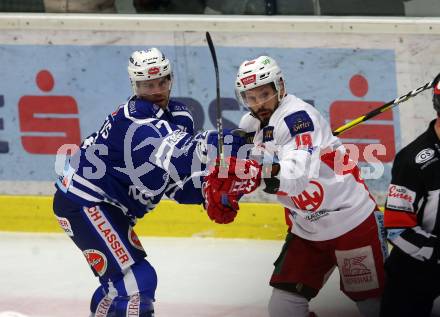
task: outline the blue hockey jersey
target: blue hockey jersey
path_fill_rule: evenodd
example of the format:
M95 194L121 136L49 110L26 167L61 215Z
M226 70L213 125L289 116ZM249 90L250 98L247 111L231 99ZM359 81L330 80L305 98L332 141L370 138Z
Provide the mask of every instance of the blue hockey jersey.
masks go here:
M200 204L203 200L201 193L201 183L205 166L200 157L206 150L206 143L201 142L201 137L192 137L194 127L192 117L185 105L171 100L168 109L164 110L152 103L133 97L107 117L100 130L85 139L79 150L70 158L65 167L63 173L56 182L56 186L70 199L88 208L104 201L118 207L130 217L139 218L154 208L165 194L180 203Z

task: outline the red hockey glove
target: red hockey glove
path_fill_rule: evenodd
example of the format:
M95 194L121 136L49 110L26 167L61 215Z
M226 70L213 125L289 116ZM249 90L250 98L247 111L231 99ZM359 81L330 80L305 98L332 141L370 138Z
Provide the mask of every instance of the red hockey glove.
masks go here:
M251 193L260 185L261 179L261 168L257 161L251 160L242 160L231 157L225 160L226 166L221 166L217 160L216 165L205 179L203 191L205 200L204 206L211 220L217 223L224 224L232 222L237 214L238 207L238 200L245 194Z

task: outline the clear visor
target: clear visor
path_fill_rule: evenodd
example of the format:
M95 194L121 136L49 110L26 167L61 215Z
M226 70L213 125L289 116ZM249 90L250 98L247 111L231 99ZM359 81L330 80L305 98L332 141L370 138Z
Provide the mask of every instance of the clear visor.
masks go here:
M272 89L267 89L256 91L252 88L251 90L240 92L240 98L245 106L253 110L258 110L261 106L265 105L269 102L275 98L278 98L278 93L275 89L275 91Z
M141 96L161 95L169 92L171 88L171 83L172 83L171 79L167 76L163 77L151 80L143 81L136 81L135 84L135 91L136 95Z

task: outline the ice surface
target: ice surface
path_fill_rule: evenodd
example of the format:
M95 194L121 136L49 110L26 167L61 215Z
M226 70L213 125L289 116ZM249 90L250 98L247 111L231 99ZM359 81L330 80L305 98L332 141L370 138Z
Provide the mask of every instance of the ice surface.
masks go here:
M157 270L159 281L156 296L155 308L157 317L268 317L266 306L272 290L268 282L272 269L272 264L279 252L283 241L270 241L235 239L192 238L140 238L148 255L148 259ZM64 234L34 234L0 233L1 266L0 273L0 317L69 317L88 316L89 299L98 284L82 254ZM338 276L335 271L317 298L312 301L312 309L320 316L354 317L359 315L354 304L340 292Z

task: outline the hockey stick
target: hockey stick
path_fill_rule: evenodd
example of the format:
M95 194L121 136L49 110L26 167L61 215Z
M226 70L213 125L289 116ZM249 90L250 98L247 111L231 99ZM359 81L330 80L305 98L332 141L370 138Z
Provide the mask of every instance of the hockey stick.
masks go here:
M435 86L440 80L440 72L433 80L418 88L406 94L391 101L386 103L362 116L355 119L340 127L333 131L333 135L337 136L346 131L356 126L361 123L366 121L394 107L403 102L404 102L422 92ZM267 179L267 180L273 182L263 190L271 194L275 193L278 195L283 196L287 194L281 192L277 192L279 184L273 177ZM273 164L272 167L272 175L277 175L279 171L279 165Z
M223 138L222 117L220 103L220 89L219 72L217 59L214 45L209 32L206 32L206 38L211 54L214 66L215 73L216 79L216 123L218 135L218 146L217 157L223 162Z
M346 131L361 123L366 121L380 114L417 95L421 92L431 88L435 86L440 79L440 72L433 80L420 87L416 89L411 91L404 95L386 103L362 116L355 119L340 127L333 131L333 135L337 136Z

